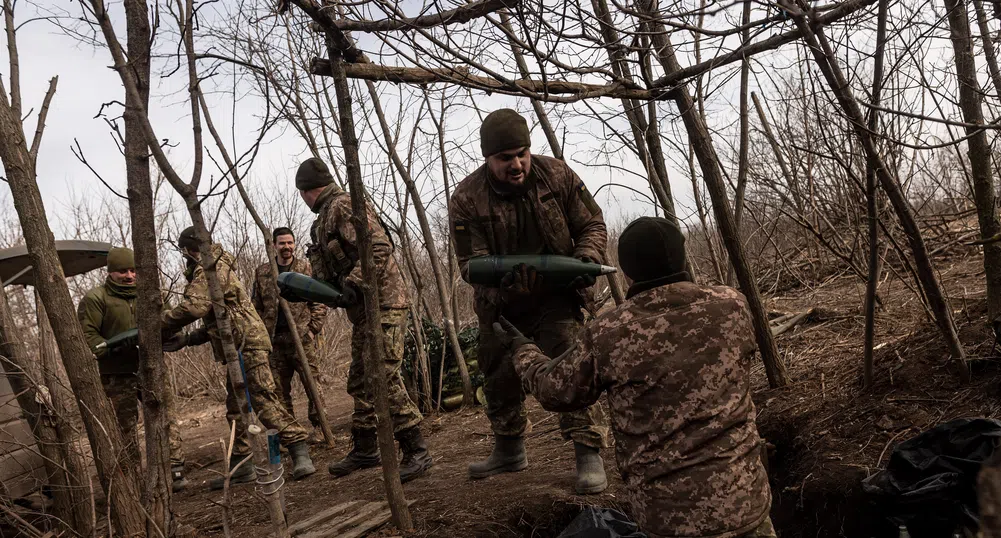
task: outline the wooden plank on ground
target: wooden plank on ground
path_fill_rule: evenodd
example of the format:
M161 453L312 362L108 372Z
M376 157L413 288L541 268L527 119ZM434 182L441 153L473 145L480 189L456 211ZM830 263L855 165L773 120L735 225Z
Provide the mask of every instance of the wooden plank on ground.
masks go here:
M360 500L356 500L343 503L322 511L318 514L289 526L290 535L294 536L301 532L309 530L313 527L325 523L334 518L351 510L364 502Z
M366 519L387 505L383 502L369 502L360 507L347 520L338 519L315 527L299 535L303 538L332 538L339 537L343 534L341 530L345 525L352 529L357 523Z
M359 538L365 536L372 531L388 522L391 518L392 514L387 505L383 510L381 510L372 516L360 521L356 522L354 528L349 530L348 528L342 526L338 535L341 538Z

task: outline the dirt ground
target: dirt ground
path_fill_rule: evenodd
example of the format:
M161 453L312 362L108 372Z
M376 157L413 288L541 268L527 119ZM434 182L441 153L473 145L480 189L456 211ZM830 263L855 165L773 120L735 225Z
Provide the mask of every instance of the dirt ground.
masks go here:
M874 390L864 391L861 385L864 282L852 274L833 277L813 287L788 290L766 300L766 307L775 314L818 309L806 322L778 339L792 382L782 389L768 389L761 364L752 367L760 433L770 443L769 467L774 497L772 516L781 537L896 536L871 509L861 491L861 481L884 466L894 445L939 423L963 416L998 417L1001 402L996 398L1001 380L992 348L994 341L986 328L982 257L963 247L945 251L935 258L974 372L973 384L961 385L943 343L918 300L893 277L880 290L885 306L879 313ZM574 466L572 444L560 438L556 418L528 400L533 429L526 443L531 467L526 471L473 482L466 478L466 464L489 454L491 443L488 422L481 408L428 417L423 426L436 463L430 475L403 486L407 497L416 501L412 508L417 536L555 537L584 504L622 507L622 486L610 451L605 452L610 488L599 496L582 497L573 494ZM348 451L351 404L341 378L326 388L328 410L338 442L335 449L313 449L318 474L287 486L288 514L293 521L328 507L351 499L380 500L383 494L380 469L370 469L335 481L326 472L326 465ZM178 516L205 536L221 535L220 492L209 492L204 482L217 475L208 469L220 469L220 439L227 433L222 404L187 403L183 428L192 488L177 498ZM251 487L240 486L234 491L235 536L267 536L267 516ZM304 401L298 401L297 416L305 417ZM385 529L380 535L393 536L395 531Z

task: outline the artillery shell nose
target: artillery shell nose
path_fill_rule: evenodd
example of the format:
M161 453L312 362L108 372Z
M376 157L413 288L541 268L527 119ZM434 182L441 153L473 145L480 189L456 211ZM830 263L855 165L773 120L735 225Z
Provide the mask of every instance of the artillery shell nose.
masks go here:
M617 272L617 268L613 266L610 266L602 265L600 274L604 275L607 274L612 274Z

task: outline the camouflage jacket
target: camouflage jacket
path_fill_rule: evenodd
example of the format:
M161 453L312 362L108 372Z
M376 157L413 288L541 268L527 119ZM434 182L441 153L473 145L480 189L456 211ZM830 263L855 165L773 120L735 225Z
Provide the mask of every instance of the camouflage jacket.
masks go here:
M270 352L272 348L267 330L253 306L250 297L234 271L235 258L216 243L208 254L215 263L216 272L224 294L225 306L232 323L233 336L237 349L266 351ZM189 345L197 345L211 341L216 357L220 359L224 356L217 330L213 305L208 292L208 285L204 270L200 264L190 263L184 275L188 282L184 290L182 302L162 314L162 329L165 334L172 334L201 318L203 326L189 335Z
M582 181L565 162L549 157L532 155L529 179L536 185L523 195L530 198L538 229L548 253L577 257L588 257L599 262L604 262L607 236L602 213ZM503 194L493 187L489 168L484 164L458 184L450 200L450 226L460 267L464 271L465 265L471 257L487 255L520 254L523 241L519 234L517 207L512 195ZM505 300L505 294L500 290L474 285L474 307L481 320L494 320ZM594 296L593 287L581 291L581 303L591 310Z
M360 286L363 278L359 258L358 239L352 221L351 197L347 192L335 185L331 185L321 193L314 204L313 211L318 215L311 228L312 244L306 252L312 267L313 277L342 287L347 280ZM393 255L394 248L387 231L383 227L373 206L366 200L368 226L371 232L375 266L378 272L380 307L384 309L395 308L405 308L409 306L405 281ZM352 322L357 323L364 318L364 305L360 302L346 312Z
M273 338L278 317L279 305L279 291L275 280L272 276L270 262L265 262L255 270L253 287L251 296L253 305L268 331L269 335ZM309 302L289 302L296 326L304 337L308 332L316 336L322 329L326 314L326 307L321 304ZM313 273L308 261L298 257L294 257L289 271L309 275Z
M102 374L136 374L138 370L138 350L118 351L110 355L107 349L97 349L98 345L103 343L108 339L125 331L136 327L135 316L135 302L134 287L130 294L126 295L108 278L104 283L89 290L78 305L78 317L88 344L98 360L99 369Z
M515 352L514 365L524 385L548 411L567 411L591 405L606 391L616 445L617 464L625 482L632 513L644 531L654 537L735 537L751 531L767 517L771 503L768 479L761 460L761 443L755 423L755 408L750 396L749 361L756 344L744 296L730 287L700 287L692 282L680 282L643 291L588 324L573 354L547 372L543 367L548 360L535 345L523 345Z

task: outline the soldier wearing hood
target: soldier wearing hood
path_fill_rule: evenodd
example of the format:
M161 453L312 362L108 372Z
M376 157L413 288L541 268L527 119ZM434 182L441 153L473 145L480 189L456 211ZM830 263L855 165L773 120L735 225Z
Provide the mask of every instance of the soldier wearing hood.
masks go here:
M345 458L330 465L328 471L339 478L358 470L379 465L381 461L377 441L377 421L373 397L365 385L365 366L364 355L367 345L365 331L365 306L361 291L362 275L356 231L351 219L353 214L350 195L334 183L332 175L324 162L315 157L301 163L294 182L303 200L317 216L311 228L312 244L307 251L314 278L331 283L343 292L338 307L344 308L353 326L351 342L351 360L346 389L354 401L351 430L353 446ZM372 204L366 201L366 218L371 235L375 269L377 273L380 315L384 339L389 405L395 436L401 448L400 477L403 483L425 474L434 465L419 426L423 417L407 392L400 371L402 364L409 304L402 274L393 256L394 247Z
M136 292L136 271L133 251L128 248L111 248L107 257L107 277L104 283L89 290L78 305L78 316L87 342L97 359L103 387L114 407L128 455L134 465L140 463L137 432L140 396L138 374L139 364L138 341L131 339L112 349L107 349L106 341L117 335L136 328L135 312ZM173 481L172 487L175 492L183 490L188 482L183 478L184 457L179 429L176 421L171 420L168 433Z
M203 255L210 256L225 299L224 307L231 323L233 340L242 359L244 376L252 408L265 428L279 430L281 444L287 448L293 460L292 477L297 480L315 473L306 442L308 433L288 412L278 396L269 363L269 355L272 349L267 329L254 308L249 295L234 271L235 258L218 244L212 244L208 253L201 254L194 227L188 227L180 233L177 243L186 261L185 277L187 281L180 304L162 314L162 330L165 336L164 351L173 351L210 342L217 361L225 363L222 342L218 334L213 304L209 295L207 278L200 262ZM232 383L227 383L227 420L237 423L236 435L231 462L233 468L252 453L246 427ZM254 479L253 465L244 464L231 476L231 483L249 482ZM180 333L181 329L201 319L202 327L187 333ZM221 489L224 481L220 478L210 482L211 489Z
M625 302L587 325L578 344L565 356L552 359L504 319L494 328L514 355L514 366L524 385L549 410L568 411L594 404L602 394L607 394L619 468L626 486L629 506L642 531L652 537L775 538L769 515L771 496L750 392L749 367L756 344L745 297L735 289L721 286L698 286L685 271L684 237L677 225L665 219L644 217L631 223L619 237L619 262L624 273L632 282Z
M459 183L450 201L450 226L463 276L470 257L512 254L558 254L601 264L608 239L602 213L581 180L562 160L530 154L530 133L525 119L512 109L501 109L488 114L480 129L482 154L487 162ZM469 477L479 480L499 473L521 471L528 465L523 436L528 426L524 405L525 395L511 361L492 332L492 325L501 314L534 339L546 353L558 354L572 345L584 319L583 308L593 312L593 277L579 277L568 290L546 290L532 267L522 267L504 278L505 287L497 289L474 285L474 305L480 328L478 361L485 378L486 411L495 437L492 453L486 460L469 465ZM608 485L599 449L606 446L607 423L599 405L561 412L559 423L563 437L574 442L577 472L576 492L583 494L601 493Z

